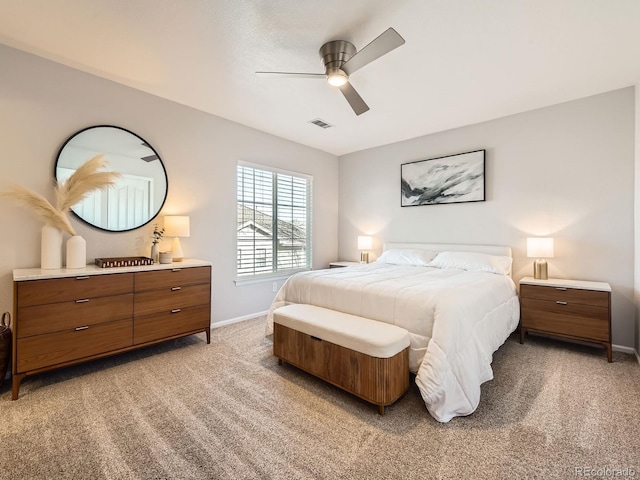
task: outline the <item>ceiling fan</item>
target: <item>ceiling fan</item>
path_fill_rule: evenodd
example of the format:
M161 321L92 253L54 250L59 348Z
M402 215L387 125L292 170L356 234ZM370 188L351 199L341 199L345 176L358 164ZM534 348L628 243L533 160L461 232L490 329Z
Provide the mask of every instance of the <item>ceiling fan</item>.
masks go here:
M319 53L325 69L325 73L263 72L255 72L259 75L282 75L291 77L310 78L326 78L329 84L339 88L356 115L361 115L370 109L349 81L349 76L361 68L405 43L405 41L393 28L389 28L358 52L352 43L344 40L337 40L326 43L320 48Z

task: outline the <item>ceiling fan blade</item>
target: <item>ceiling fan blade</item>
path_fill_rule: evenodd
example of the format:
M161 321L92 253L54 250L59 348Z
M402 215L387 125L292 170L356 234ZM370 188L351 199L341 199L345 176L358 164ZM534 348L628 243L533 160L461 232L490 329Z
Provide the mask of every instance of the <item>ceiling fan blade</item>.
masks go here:
M355 54L354 56L341 66L341 69L350 75L361 68L405 43L405 40L393 28L389 28L379 36Z
M313 73L308 73L286 72L267 72L257 71L256 74L262 76L274 75L285 76L292 78L317 78L326 79L326 74L317 73L319 74Z
M348 82L341 86L338 87L352 108L356 115L361 115L369 110L368 106L357 92L349 82Z

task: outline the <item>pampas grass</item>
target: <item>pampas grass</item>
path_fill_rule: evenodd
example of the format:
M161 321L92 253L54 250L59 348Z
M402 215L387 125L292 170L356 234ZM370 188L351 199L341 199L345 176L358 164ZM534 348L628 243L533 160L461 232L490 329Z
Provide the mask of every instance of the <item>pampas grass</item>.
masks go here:
M19 185L12 185L9 191L3 194L3 196L11 197L24 206L32 210L35 214L40 216L45 222L58 229L71 235L76 235L75 231L71 225L66 214L53 207L49 201L42 196L26 188Z
M66 182L57 185L56 190L56 208L61 212L65 213L74 205L79 203L95 190L105 189L115 185L116 181L121 177L120 173L107 171L99 172L98 170L107 166L108 162L104 159L104 155L98 155L89 160L77 169L69 178Z
M8 192L1 194L12 198L38 215L47 223L56 228L73 236L77 235L66 215L70 208L83 200L94 190L105 189L114 185L121 176L119 172L97 171L101 168L105 168L108 164L103 155L99 155L89 160L75 171L66 182L58 184L55 189L56 203L55 207L44 197L20 185L13 185Z

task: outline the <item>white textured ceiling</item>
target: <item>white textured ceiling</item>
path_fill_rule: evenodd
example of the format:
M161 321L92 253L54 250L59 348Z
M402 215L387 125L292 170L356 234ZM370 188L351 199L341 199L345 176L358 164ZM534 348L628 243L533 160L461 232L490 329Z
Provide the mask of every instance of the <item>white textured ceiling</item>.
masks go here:
M82 70L288 139L339 155L633 85L640 81L640 0L107 0L0 0L0 42ZM407 43L353 74L351 82L372 109L357 118L340 93L321 80L259 77L253 73L260 70L323 72L317 49L328 40L345 39L362 48L390 26L403 36ZM318 117L336 127L324 130L307 122Z

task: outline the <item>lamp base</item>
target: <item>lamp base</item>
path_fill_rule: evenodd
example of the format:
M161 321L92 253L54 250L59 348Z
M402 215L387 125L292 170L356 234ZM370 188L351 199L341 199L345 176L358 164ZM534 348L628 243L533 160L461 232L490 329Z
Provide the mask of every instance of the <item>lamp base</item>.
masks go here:
M184 256L180 241L178 237L174 237L172 246L173 262L180 262L182 261Z
M369 262L369 256L368 252L363 252L365 251L361 252L361 256L360 263L364 264L368 264Z
M546 260L542 259L537 259L534 263L534 279L548 280L548 269Z

